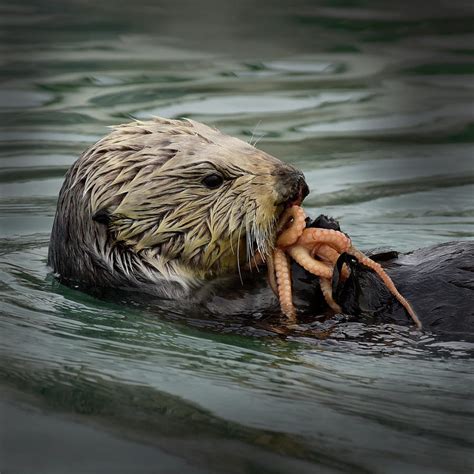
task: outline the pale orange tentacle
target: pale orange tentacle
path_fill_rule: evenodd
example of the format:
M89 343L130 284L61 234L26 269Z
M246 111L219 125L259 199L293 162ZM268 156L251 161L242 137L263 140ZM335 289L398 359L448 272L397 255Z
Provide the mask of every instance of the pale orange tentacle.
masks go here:
M320 287L323 295L328 305L331 309L337 313L341 313L342 311L341 307L337 304L333 298L332 291L332 284L331 280L324 278L320 278Z
M292 296L290 264L285 252L289 255L301 266L311 273L319 277L322 292L329 306L336 312L340 312L341 308L333 299L331 282L333 273L333 269L340 255L345 252L353 256L362 264L375 271L386 285L389 290L405 308L417 326L421 328L421 323L416 314L406 299L399 293L390 277L384 271L380 265L352 246L351 239L341 232L330 229L312 228L306 228L306 215L301 207L296 205L284 210L277 228L277 240L273 258L268 260L269 282L272 289L277 291L283 313L293 320L296 316L296 311L293 305ZM348 266L344 263L341 273L342 278L347 278L350 274Z
M327 244L318 244L312 248L310 253L313 258L318 257L322 258L333 264L336 263L340 255L338 252Z
M291 320L296 320L296 311L292 299L292 286L290 265L287 256L282 249L276 248L274 251L274 263L279 299L282 312Z
M297 243L306 247L311 250L314 246L314 245L324 243L330 246L340 253L346 252L351 247L351 240L343 233L335 230L316 228L305 228Z
M379 264L368 257L360 251L351 246L347 253L353 256L363 265L375 271L385 284L388 289L402 305L406 310L418 328L422 328L421 322L413 309L407 300L399 293L392 280L389 276Z
M329 279L332 279L333 269L323 262L316 260L311 257L310 252L306 247L301 246L297 244L286 249L289 255L301 266L306 270L311 273L318 276Z
M340 255L339 253L327 244L321 244L315 246L311 251L312 258L319 257L335 266ZM350 274L349 267L345 264L342 265L341 275L344 280L348 278Z
M280 234L277 239L276 246L282 248L295 244L305 228L306 224L305 220L306 216L304 210L298 206L291 206L283 212L277 230L277 234Z

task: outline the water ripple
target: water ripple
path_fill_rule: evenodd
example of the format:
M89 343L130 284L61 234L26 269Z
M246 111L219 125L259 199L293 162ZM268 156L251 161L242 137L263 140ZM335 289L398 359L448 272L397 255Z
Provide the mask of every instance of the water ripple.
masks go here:
M78 422L94 421L96 431L115 429L116 435L158 447L197 468L221 466L220 472L354 472L421 473L470 472L474 442L474 406L472 394L473 343L449 340L392 325L370 326L341 321L328 339L320 340L297 331L281 338L247 320L208 319L204 315L116 296L113 300L99 299L56 283L46 265L49 236L63 174L81 152L108 132L106 126L155 114L171 117L192 116L248 141L258 139L258 147L303 169L312 192L304 204L310 216L323 212L335 216L360 248L387 246L403 251L450 239L474 239L474 196L472 85L472 15L463 1L423 9L405 1L402 8L371 2L320 6L304 2L289 10L288 2L236 3L231 11L188 2L186 7L141 2L88 4L89 14L84 15L85 2L48 2L47 6L29 0L23 5L0 6L5 41L1 45L0 144L0 380L3 394L22 392L42 402L49 421L59 409L79 417L61 426L72 431ZM203 35L203 10L209 12L209 34ZM42 433L52 432L46 421Z

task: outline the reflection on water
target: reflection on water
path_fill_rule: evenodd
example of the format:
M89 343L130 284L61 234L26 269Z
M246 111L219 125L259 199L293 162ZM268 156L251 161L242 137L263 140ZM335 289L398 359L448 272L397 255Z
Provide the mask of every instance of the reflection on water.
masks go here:
M97 299L53 282L45 265L48 241L57 197L65 171L86 147L106 133L106 126L153 114L174 117L185 115L220 128L304 169L312 192L305 202L310 214L326 213L337 217L359 247L384 246L405 250L449 240L470 239L474 236L472 117L472 13L463 1L426 8L406 2L395 7L374 2L298 2L290 9L287 2L245 2L216 9L209 3L186 2L178 8L170 2L100 2L95 5L79 0L68 2L22 2L22 6L2 5L0 18L5 32L1 57L0 130L0 273L1 319L0 375L6 406L15 398L33 397L20 406L15 429L20 430L25 406L40 405L47 416L35 415L44 432L63 430L85 444L88 435L84 423L93 421L100 445L146 458L149 445L171 472L368 472L469 472L473 461L472 344L461 341L439 341L435 336L389 325L378 327L342 323L332 338L324 340L303 336L277 337L247 321L208 321L200 313L186 319L177 309ZM63 458L49 458L47 472L64 472L70 453ZM100 456L87 448L89 464L97 468ZM10 449L6 466L23 466ZM58 413L76 418L57 421Z

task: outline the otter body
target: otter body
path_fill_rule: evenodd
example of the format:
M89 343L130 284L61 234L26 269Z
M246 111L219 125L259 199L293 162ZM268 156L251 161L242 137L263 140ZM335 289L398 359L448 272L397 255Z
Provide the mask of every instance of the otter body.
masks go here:
M138 291L160 298L195 300L203 304L201 308L211 314L222 313L230 318L234 315L280 314L277 300L267 285L264 272L249 273L244 270L272 251L276 236L276 224L285 207L302 201L308 192L303 173L244 142L192 121L157 119L146 122L136 122L120 126L85 152L68 172L61 190L49 248L48 261L60 282L96 292L111 289ZM474 243L464 242L443 245L401 256L395 253L372 256L383 264L401 291L415 307L425 328L446 331L466 330L474 325L472 275L474 264ZM355 320L409 323L405 313L375 274L351 261L343 253L338 263L351 265L352 273L346 281L339 281L337 270L333 281L333 292L338 305ZM318 279L293 263L294 300L303 318L305 314L314 317L328 312L318 286ZM319 218L307 225L339 229L336 221Z

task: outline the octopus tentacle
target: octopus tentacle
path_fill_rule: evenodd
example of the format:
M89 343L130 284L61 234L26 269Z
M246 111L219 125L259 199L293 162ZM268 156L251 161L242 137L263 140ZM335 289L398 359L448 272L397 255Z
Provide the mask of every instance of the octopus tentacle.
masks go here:
M277 235L280 234L277 239L276 243L277 247L287 247L297 242L306 226L306 215L303 209L298 206L291 206L284 211L281 217L277 230Z
M312 258L319 257L335 266L340 255L337 251L327 244L321 244L314 247L311 251ZM350 271L347 265L343 264L341 272L341 277L345 280L349 277Z
M292 301L292 287L290 267L287 254L306 270L320 278L320 284L323 295L328 305L336 312L341 312L341 308L335 301L332 294L332 279L334 268L340 255L345 252L353 256L363 265L375 271L382 280L388 289L404 307L418 328L422 327L421 323L413 309L406 299L399 293L391 279L379 264L375 262L353 246L350 238L342 232L331 229L315 228L306 228L306 215L300 206L294 205L284 211L277 227L277 239L273 257L269 258L267 263L269 283L273 290L279 298L282 311L287 317L293 320L296 318L296 311ZM345 279L350 275L350 268L344 263L340 276Z
M288 258L284 251L278 248L274 249L274 263L279 299L282 312L290 319L294 321L296 318L296 310L293 304L292 297L291 272Z
M421 322L413 309L407 300L399 293L392 280L389 276L379 264L368 257L364 253L353 247L352 247L346 252L353 256L363 265L375 271L375 272L383 281L388 289L406 310L418 328L421 329L422 325Z
M322 278L320 276L320 287L323 295L328 305L331 309L337 313L341 313L342 311L341 307L337 304L333 298L332 291L332 284L330 279Z
M340 255L337 251L327 244L320 244L315 246L311 249L310 253L313 258L318 257L322 258L330 263L335 264Z
M343 233L339 231L329 229L313 228L306 228L303 232L297 243L300 245L308 247L310 250L316 244L326 243L340 253L346 252L351 246L351 240Z
M321 261L316 260L312 258L309 250L305 247L298 244L285 249L289 255L301 266L306 270L311 273L320 277L328 279L332 279L333 269L325 263Z

